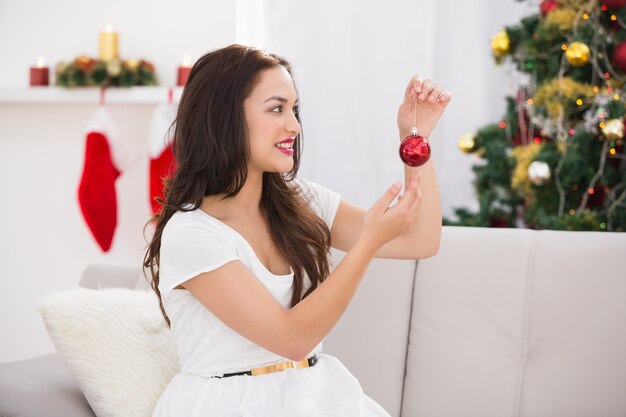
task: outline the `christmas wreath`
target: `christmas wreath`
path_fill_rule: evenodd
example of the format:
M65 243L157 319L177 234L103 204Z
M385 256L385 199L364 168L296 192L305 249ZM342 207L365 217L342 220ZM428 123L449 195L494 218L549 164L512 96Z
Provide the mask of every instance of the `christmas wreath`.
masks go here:
M80 56L70 62L60 62L56 67L56 85L64 87L123 87L138 86L157 85L157 82L154 65L146 60L137 60L133 59L123 60L116 59L108 60L104 60L94 59L88 56Z

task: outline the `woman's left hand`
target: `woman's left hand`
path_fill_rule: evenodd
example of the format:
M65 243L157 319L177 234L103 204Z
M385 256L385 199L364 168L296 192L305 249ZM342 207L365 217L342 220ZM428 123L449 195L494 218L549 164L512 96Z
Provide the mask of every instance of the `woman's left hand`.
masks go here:
M423 81L420 77L414 76L410 81L405 91L404 100L398 109L397 122L400 133L401 139L408 135L413 127L417 127L419 135L428 138L436 125L440 117L451 100L451 92L442 93L442 86L429 79Z

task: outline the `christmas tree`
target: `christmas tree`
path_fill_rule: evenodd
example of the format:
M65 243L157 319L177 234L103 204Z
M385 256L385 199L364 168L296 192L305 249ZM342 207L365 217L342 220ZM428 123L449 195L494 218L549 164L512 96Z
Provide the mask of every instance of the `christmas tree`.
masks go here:
M479 212L474 213L465 208L453 209L459 220L444 219L444 225L459 225L489 227L518 227L538 229L613 231L626 232L626 155L624 148L626 101L626 0L543 0L536 14L523 18L518 25L507 27L492 38L492 50L496 64L514 66L518 85L516 96L506 97L506 111L501 121L460 137L459 148L464 152L476 154L486 162L472 167L476 175L474 184L479 201Z

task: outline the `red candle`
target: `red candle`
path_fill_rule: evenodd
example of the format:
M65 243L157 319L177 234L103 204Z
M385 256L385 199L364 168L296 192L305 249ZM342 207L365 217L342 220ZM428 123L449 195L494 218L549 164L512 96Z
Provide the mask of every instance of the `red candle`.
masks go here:
M189 76L189 74L191 70L191 58L189 55L185 55L183 59L183 63L180 67L179 65L178 69L177 86L184 86L186 83Z
M45 60L41 56L37 61L36 67L30 67L30 86L49 86L49 68L45 66Z

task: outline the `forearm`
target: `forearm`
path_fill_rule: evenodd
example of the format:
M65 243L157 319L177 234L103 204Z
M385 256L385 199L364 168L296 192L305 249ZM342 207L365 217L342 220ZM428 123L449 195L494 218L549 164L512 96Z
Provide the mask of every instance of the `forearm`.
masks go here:
M299 356L305 357L330 331L345 311L353 297L378 247L369 240L360 236L356 243L334 270L319 286L316 290L295 306L289 310L289 321L293 336L301 350Z
M405 180L405 184L409 182L412 176L417 172L421 173L420 190L422 198L421 202L417 208L417 212L411 227L404 235L413 242L420 242L426 241L431 242L435 251L439 246L442 223L442 217L440 195L435 169L434 160L431 158L427 163L419 167L411 167L404 164ZM401 139L407 136L408 133L401 133ZM431 132L424 132L429 135Z
M452 96L450 92L444 92L443 87L429 78L422 80L419 76L414 76L409 83L405 91L402 103L398 109L397 122L401 141L409 134L412 128L417 128L418 134L430 140L430 135L437 125L445 109L450 103ZM412 248L417 247L415 254L424 253L436 254L438 250L442 226L442 217L440 199L433 159L420 167L404 167L407 182L416 171L421 173L420 192L422 197L419 205L416 209L416 216L409 230L401 236L400 241Z

